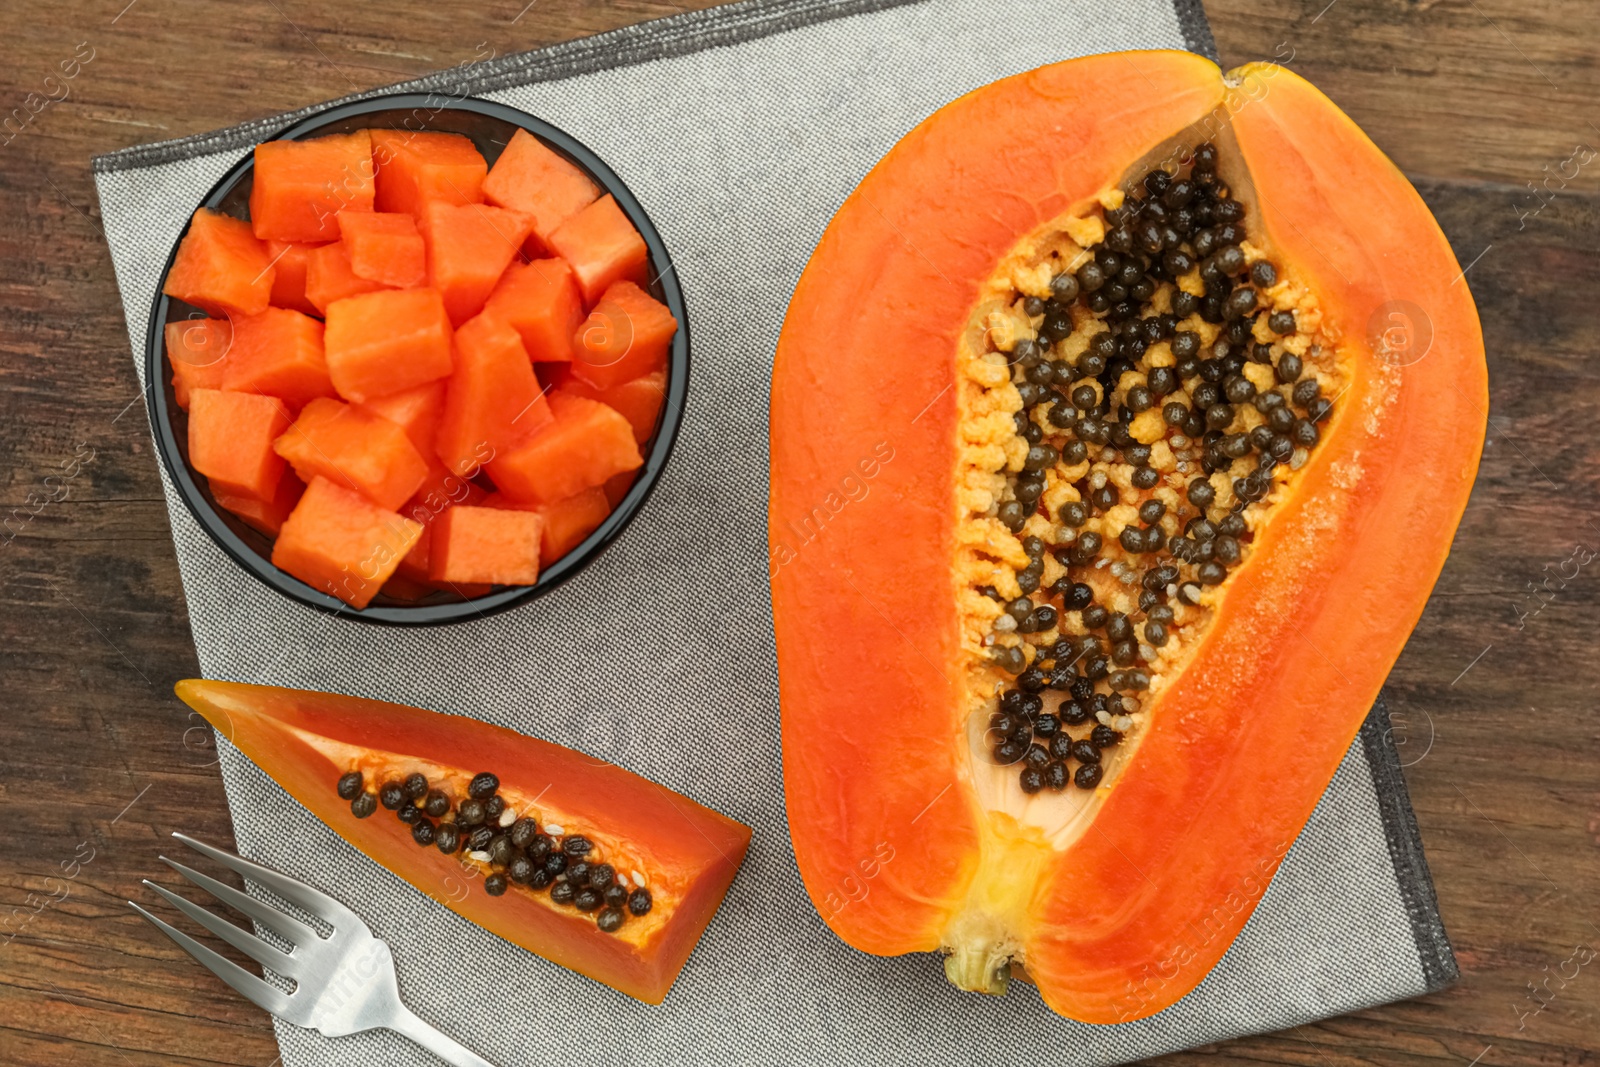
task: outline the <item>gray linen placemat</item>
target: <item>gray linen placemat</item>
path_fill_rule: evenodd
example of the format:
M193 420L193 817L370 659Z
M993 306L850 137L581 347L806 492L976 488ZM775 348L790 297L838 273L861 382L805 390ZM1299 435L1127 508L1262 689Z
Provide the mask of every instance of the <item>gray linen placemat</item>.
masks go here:
M368 627L293 606L245 576L211 543L167 485L169 510L201 667L207 676L351 692L471 715L592 752L679 790L755 828L749 860L664 1006L650 1008L503 942L434 904L347 845L227 744L218 753L242 851L339 894L394 946L404 994L414 1009L502 1064L542 1062L551 1039L614 1063L752 1064L839 1061L903 1064L998 1062L1114 1063L1248 1033L1274 1030L1439 988L1457 977L1380 704L1238 941L1195 993L1164 1013L1136 1023L1094 1028L1055 1017L1026 984L999 1000L954 992L931 955L879 960L846 947L826 929L804 892L791 855L784 816L765 542L767 391L771 357L791 289L829 217L862 176L901 135L942 104L986 82L1059 59L1133 47L1214 48L1197 0L1136 0L1108 6L1073 0L881 0L827 4L809 0L754 0L439 74L407 87L469 92L520 107L569 131L605 158L637 194L673 252L694 329L692 388L677 451L652 499L626 534L583 575L535 603L490 619L427 632ZM98 191L137 363L163 262L192 207L229 166L297 114L96 159ZM285 1064L433 1063L404 1040L382 1033L335 1041L279 1024Z

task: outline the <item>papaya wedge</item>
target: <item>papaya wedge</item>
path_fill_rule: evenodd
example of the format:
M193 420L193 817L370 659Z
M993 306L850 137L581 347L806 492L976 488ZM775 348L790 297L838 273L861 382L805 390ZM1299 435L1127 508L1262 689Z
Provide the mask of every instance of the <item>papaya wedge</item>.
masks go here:
M662 1002L718 907L745 855L750 829L642 777L575 751L471 719L358 697L194 679L178 682L176 693L300 802L358 849L443 905L505 939L649 1004Z
M1339 109L1293 72L1258 64L1228 73L1188 52L1141 52L1083 58L1008 78L956 100L910 132L865 179L833 219L795 289L777 351L772 383L769 559L780 678L786 802L800 872L817 909L842 940L873 955L942 950L947 977L962 989L1001 994L1014 975L1033 981L1049 1008L1077 1020L1108 1024L1151 1016L1190 992L1229 949L1338 767L1430 595L1473 484L1485 428L1488 384L1477 312L1445 237L1410 184Z

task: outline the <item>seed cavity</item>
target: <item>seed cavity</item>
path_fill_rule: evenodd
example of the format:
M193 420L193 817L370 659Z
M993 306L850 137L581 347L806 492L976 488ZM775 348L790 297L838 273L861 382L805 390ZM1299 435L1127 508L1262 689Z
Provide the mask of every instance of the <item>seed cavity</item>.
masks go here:
M1152 692L1208 623L1229 576L1248 560L1254 537L1291 476L1304 467L1320 441L1345 375L1309 292L1250 240L1246 206L1217 172L1217 147L1203 142L1173 171L1150 169L1125 192L1106 193L1088 216L1068 220L1004 262L1000 282L983 303L963 382L963 497L969 523L963 567L970 641L986 700L989 751L995 764L1012 768L1023 794L1098 789L1116 769L1108 751L1142 726Z
M586 835L570 834L559 824L541 824L532 813L519 815L499 792L500 779L488 771L460 781L430 781L425 774L413 771L401 779L387 779L374 791L367 791L363 772L355 768L339 776L334 788L341 799L350 801L351 813L358 819L370 817L381 806L393 811L401 822L409 824L412 839L419 847L431 847L484 869L483 890L491 896L503 896L513 885L530 892L549 890L552 902L594 915L597 927L608 934L621 930L629 916L640 917L650 912L654 904L643 873L634 868L625 876L603 857L604 848ZM624 884L631 877L633 889Z

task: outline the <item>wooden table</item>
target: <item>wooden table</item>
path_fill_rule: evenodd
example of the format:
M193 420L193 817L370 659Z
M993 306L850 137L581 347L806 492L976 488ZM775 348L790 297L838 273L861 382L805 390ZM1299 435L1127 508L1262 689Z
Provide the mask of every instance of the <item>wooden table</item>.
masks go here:
M223 127L472 59L482 42L499 53L528 49L682 9L644 0L497 0L473 5L394 0L380 7L274 0L263 3L99 0L7 10L0 111L64 91L0 147L0 344L7 410L0 424L0 659L6 704L0 719L0 916L14 908L14 938L0 947L0 1063L272 1065L278 1055L268 1019L157 937L125 907L171 828L231 840L223 792L205 734L170 695L173 681L197 672L164 506L87 163L96 152ZM1168 1058L1196 1065L1214 1057L1311 1064L1583 1064L1600 1057L1600 963L1573 970L1600 947L1600 717L1597 713L1600 561L1600 370L1591 348L1600 332L1600 127L1600 6L1584 0L1209 0L1224 60L1286 59L1346 109L1413 179L1449 234L1483 315L1491 369L1491 427L1478 484L1441 582L1393 677L1397 734L1463 981L1429 997ZM62 83L59 64L77 57L77 76Z

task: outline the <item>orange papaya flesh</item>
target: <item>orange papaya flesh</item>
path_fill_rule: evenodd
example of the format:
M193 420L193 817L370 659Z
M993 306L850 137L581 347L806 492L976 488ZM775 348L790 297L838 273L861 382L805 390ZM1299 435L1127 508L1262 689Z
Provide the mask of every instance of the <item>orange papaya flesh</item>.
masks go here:
M532 585L539 579L542 519L538 512L470 506L456 506L446 510L433 524L428 578L435 583L481 583L505 585Z
M374 210L374 172L370 132L363 130L347 134L330 135L306 140L267 141L256 145L250 201L251 226L258 238L296 242L325 242L339 239L338 212Z
M350 402L361 403L446 377L452 370L451 343L452 331L442 298L436 290L426 289L385 290L339 299L328 306L325 337L328 372L339 395Z
M526 131L518 129L513 135L489 172L482 187L485 198L495 205L527 214L533 218L532 232L543 245L555 228L599 197L599 188L584 171Z
M274 450L289 463L304 482L320 476L359 492L384 510L396 510L416 493L428 475L427 463L400 426L366 410L331 398L320 398L307 405L293 424L274 443Z
M642 447L654 433L664 402L666 387L665 371L657 371L624 382L606 389L598 389L575 377L567 378L558 388L562 392L599 401L623 414L633 427L635 439Z
M271 500L265 501L246 496L236 496L225 493L214 493L217 504L237 516L247 524L268 537L275 537L281 529L283 523L294 509L305 489L304 483L291 472L284 472L278 482L276 493Z
M661 1003L720 905L749 845L749 828L642 777L585 754L475 720L362 698L224 682L185 680L176 693L302 804L362 852L449 909L516 945L647 1003ZM505 832L515 844L505 863L463 849L464 832L491 795L514 815ZM385 806L413 775L422 775L419 819L408 825ZM601 901L582 901L544 873L558 864L564 875L583 874ZM536 855L549 865L532 874L520 862ZM469 881L466 895L446 891ZM548 855L572 856L570 862L550 861Z
M359 278L397 288L411 288L422 284L426 274L426 256L424 243L412 215L402 213L341 211L338 216L339 231L352 274Z
M788 813L801 874L824 919L850 945L878 955L943 950L946 974L960 988L1002 993L1012 972L1029 978L1055 1012L1095 1024L1149 1017L1189 993L1230 947L1345 754L1437 579L1474 479L1488 404L1478 318L1449 247L1420 197L1356 126L1309 84L1282 68L1254 65L1228 75L1191 53L1145 51L1059 63L979 89L935 114L892 149L830 223L794 294L777 352L772 393L770 544ZM1388 327L1407 320L1430 344L1404 349ZM866 898L849 892L863 862L881 871Z
M197 210L181 242L161 290L167 295L193 305L221 318L230 313L255 314L267 308L274 287L274 268L266 246L252 233L250 223L203 208Z
M444 471L446 482L442 489L430 488L435 476L430 470L429 482L400 510L402 514L416 522L424 528L420 538L399 564L396 573L431 589L430 569L433 523L443 514L458 503L467 506L479 506L490 495L480 487Z
M164 329L165 352L173 372L174 399L180 408L187 410L189 405L189 391L194 388L221 389L223 379L224 363L232 342L232 325L229 320L202 318L168 322Z
M630 471L615 475L606 481L602 487L610 506L614 509L620 504L637 479L638 471Z
M532 504L519 502L499 492L488 495L483 502L482 507L533 511L542 518L540 545L541 565L549 565L573 550L603 523L614 508L602 488L590 488L566 498L545 504Z
M426 524L447 507L454 504L475 503L487 495L483 489L471 481L480 471L474 470L464 475L457 475L435 459L429 462L427 475L423 483L403 509L403 513L420 523Z
M619 281L609 287L576 333L572 371L576 377L600 389L606 389L643 375L664 370L667 364L667 352L679 325L668 309L631 281Z
M322 309L311 302L307 295L307 281L310 253L321 245L270 240L265 245L274 270L270 301L272 306L290 309L317 316L322 315Z
M495 286L484 307L484 314L501 319L515 328L522 338L530 359L536 362L565 363L573 360L574 336L584 319L583 302L571 269L562 259L554 258L510 265Z
M358 609L366 608L422 534L422 525L376 505L362 494L319 475L311 478L298 503L284 522L273 545L271 563L310 586L338 598Z
M452 324L459 324L479 313L509 264L517 255L532 226L532 216L482 204L455 205L443 203L428 203L419 220L427 248L428 284L442 293Z
M549 234L546 243L551 250L571 265L586 304L593 305L612 284L623 279L643 281L648 258L648 250L641 236L613 197L608 194L588 205L563 222Z
M409 389L370 399L359 406L365 410L386 419L400 427L425 459L433 454L434 441L444 408L445 380L435 380Z
M447 384L445 407L435 439L435 453L447 468L460 475L469 475L485 462L484 457L508 453L552 421L549 406L517 332L504 323L482 314L464 323L455 334L455 368Z
M273 441L287 429L292 418L280 399L256 394L197 388L191 391L188 425L189 462L197 472L205 476L214 494L273 501L286 464L273 450Z
M260 393L278 397L295 409L319 397L331 396L334 391L324 351L324 327L320 321L290 309L269 308L259 314L234 319L233 339L222 372L222 389Z
M637 469L644 463L627 418L602 403L575 396L552 394L548 400L553 420L517 448L494 456L487 464L487 471L499 492L526 504L558 501L599 485L617 474Z
M376 168L376 210L382 212L404 212L419 218L427 204L435 202L460 205L481 202L487 164L471 140L462 135L433 131L371 130L373 160Z
M385 283L355 274L350 257L348 245L341 240L314 248L308 253L305 285L306 301L313 306L315 314L325 316L329 306L336 301L360 294L392 288Z
M396 573L426 590L446 589L468 598L490 591L490 584L451 582L434 583L430 577L433 523L448 510L457 505L472 506L484 505L490 494L467 478L456 474L435 460L429 463L429 471L423 485L401 510L402 514L423 527L422 535L400 563Z

